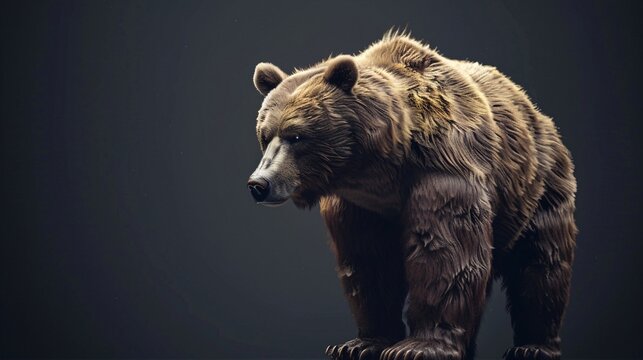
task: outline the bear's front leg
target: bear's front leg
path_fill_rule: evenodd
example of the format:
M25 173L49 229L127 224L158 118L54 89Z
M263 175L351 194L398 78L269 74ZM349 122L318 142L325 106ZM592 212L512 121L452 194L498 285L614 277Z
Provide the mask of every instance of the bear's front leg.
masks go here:
M405 212L405 264L407 281L409 285L407 319L410 331L408 338L386 349L380 357L384 360L455 359L472 358L475 351L475 338L486 298L486 288L490 278L492 243L491 229L492 215L488 197L482 186L471 180L444 174L429 174L414 185L410 192Z
M406 290L401 239L401 226L398 220L392 220L357 206L336 196L324 197L320 203L320 209L332 238L332 246L337 258L339 276L358 328L357 338L340 345L329 346L325 352L332 359L378 359L383 349L404 338L405 328L402 319L402 312Z

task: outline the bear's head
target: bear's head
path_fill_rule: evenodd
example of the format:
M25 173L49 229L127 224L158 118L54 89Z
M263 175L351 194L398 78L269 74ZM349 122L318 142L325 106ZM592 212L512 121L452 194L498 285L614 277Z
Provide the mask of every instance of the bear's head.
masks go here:
M398 85L386 72L360 64L357 57L341 55L303 71L298 71L289 76L274 65L262 62L256 66L253 80L256 88L265 98L258 114L256 131L263 157L247 184L256 202L266 205L279 205L291 198L297 207L310 207L316 204L320 198L349 183L355 184L365 168L379 162L399 162L407 147L410 132L408 128L407 113L402 96L397 90Z

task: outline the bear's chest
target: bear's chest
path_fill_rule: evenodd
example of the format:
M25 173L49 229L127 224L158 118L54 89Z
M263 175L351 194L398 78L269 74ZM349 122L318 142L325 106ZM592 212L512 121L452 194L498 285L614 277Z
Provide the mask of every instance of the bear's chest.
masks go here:
M358 206L379 214L388 215L393 215L400 212L402 205L402 198L400 194L400 189L399 182L383 177L370 177L354 184L346 184L337 190L337 195Z

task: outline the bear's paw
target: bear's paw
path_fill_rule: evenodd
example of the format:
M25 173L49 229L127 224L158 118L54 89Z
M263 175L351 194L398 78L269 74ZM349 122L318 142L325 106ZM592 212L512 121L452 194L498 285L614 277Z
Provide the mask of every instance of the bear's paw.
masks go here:
M332 346L328 346L326 349L326 354L330 359L337 360L378 360L383 349L390 345L390 343L384 339L362 338L356 338L343 344Z
M435 341L416 338L410 338L399 342L383 351L380 358L382 360L457 360L462 359L462 353L453 347Z
M537 345L523 345L510 348L505 352L504 357L505 360L560 360L561 356L560 351Z

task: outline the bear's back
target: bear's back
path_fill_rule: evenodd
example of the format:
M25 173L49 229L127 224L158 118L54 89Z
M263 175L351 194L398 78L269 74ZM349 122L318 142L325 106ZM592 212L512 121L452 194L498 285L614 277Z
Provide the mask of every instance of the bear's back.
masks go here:
M545 203L546 206L559 206L574 200L575 184L570 154L562 143L560 136L551 118L541 113L534 105L523 90L506 76L493 67L465 61L453 61L453 65L469 76L484 95L492 112L493 120L498 127L501 139L500 159L495 176L498 201L497 213L494 228L496 247L501 248L510 245L528 225L535 211Z

